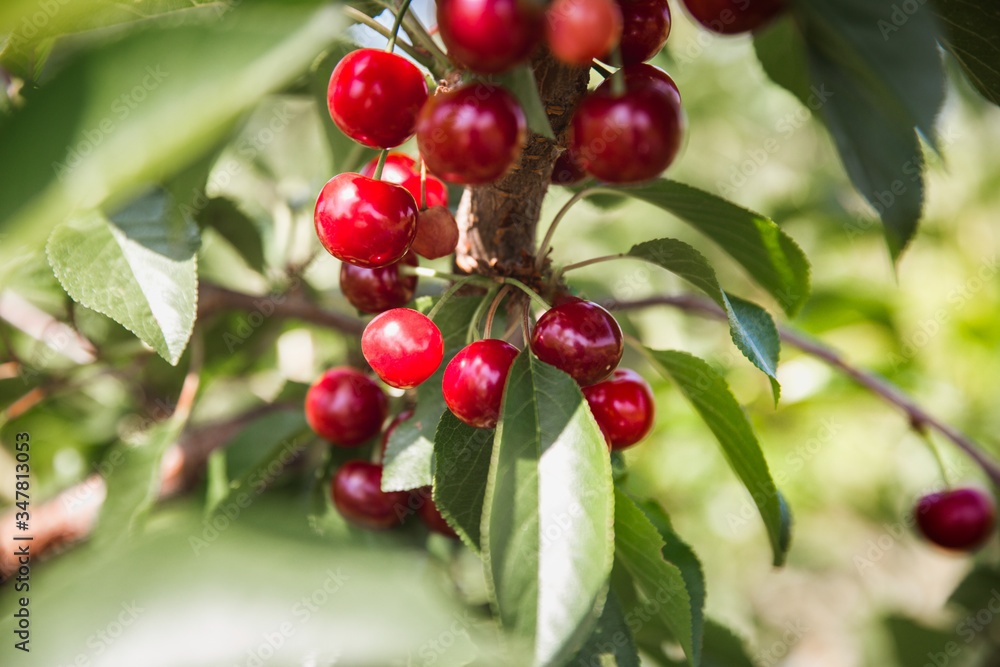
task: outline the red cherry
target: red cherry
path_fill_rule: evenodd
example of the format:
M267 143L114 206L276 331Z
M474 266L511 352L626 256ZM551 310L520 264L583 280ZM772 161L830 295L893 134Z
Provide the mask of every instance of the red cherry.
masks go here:
M655 405L652 391L648 383L637 373L630 369L619 368L606 380L582 389L593 414L611 449L618 450L632 446L646 437L652 429L655 415Z
M383 433L380 445L383 458L384 458L389 440L399 425L412 417L415 412L412 410L404 410L395 417Z
M620 96L615 96L610 85L603 85L580 102L571 122L571 145L588 172L602 180L614 183L640 182L656 177L672 163L680 147L683 133L683 113L678 96L670 93L665 85L653 85L647 82L630 85L626 77L626 92Z
M932 542L947 549L966 551L974 550L984 542L993 530L995 522L995 505L993 499L983 491L972 488L962 488L930 494L920 499L916 508L916 522L923 535Z
M382 466L362 460L351 460L342 465L334 475L331 486L331 493L334 504L343 517L355 525L374 530L384 530L397 526L408 513L409 491L385 492L381 491Z
M510 369L518 353L517 348L499 339L484 339L471 344L459 352L446 367L442 384L443 396L448 407L456 417L465 423L476 428L494 428L499 420L503 392Z
M450 57L457 62L479 73L492 74L504 72L529 56L541 39L544 27L542 4L527 0L437 0L438 29Z
M374 148L388 148L400 145L414 134L416 115L429 96L426 80L417 67L401 56L376 49L361 49L347 54L333 70L328 88L328 104L332 119L343 132L355 141Z
M386 397L379 385L358 370L346 366L327 370L309 389L305 401L305 416L310 427L320 436L334 444L343 447L355 447L364 443L378 433L387 414L388 405Z
M443 358L443 338L437 326L426 316L414 310L397 308L381 313L369 322L362 335L362 353L377 375L390 386L403 389L414 388L435 373Z
M506 173L519 157L526 135L526 123L524 113L514 97L503 88L485 83L471 83L433 96L423 108L417 120L417 142L428 168L444 180L462 184L485 184L494 181Z
M735 34L752 31L762 26L785 10L786 4L785 0L683 0L688 12L701 24L708 29L721 34Z
M409 192L401 186L351 173L344 173L334 177L323 187L316 204L314 216L316 231L321 243L332 255L345 262L368 268L377 268L387 266L402 259L408 250L416 231L417 206Z
M623 65L637 64L650 59L662 49L668 37L671 26L671 15L667 0L617 0L623 17L623 29L619 45ZM610 63L612 59L607 51L601 60Z
M417 283L417 276L400 274L400 265L417 266L419 261L413 252L408 252L402 260L381 268L369 269L342 262L340 274L340 288L347 300L358 310L369 313L378 313L403 306L412 299Z
M401 185L407 189L420 207L420 168L416 161L408 155L396 152L389 152L382 173L381 180ZM448 191L444 183L432 175L427 173L425 184L425 202L427 207L448 205ZM374 178L377 169L378 157L367 162L359 173L364 176Z
M414 492L419 514L424 523L430 530L451 538L458 538L457 534L446 521L437 508L432 497L432 487L426 486Z
M420 212L417 221L417 231L411 247L414 252L428 259L435 259L447 256L454 252L458 244L460 235L457 222L450 210L443 206L434 206Z
M593 59L598 58L617 45L622 33L622 13L615 0L556 0L546 8L546 38L550 49L557 58L567 63L577 65L589 65Z
M550 179L551 183L559 185L572 185L581 181L586 177L586 173L577 156L571 149L568 148L556 159Z
M624 348L622 331L613 316L602 307L594 303L581 300L572 300L550 308L539 319L532 333L530 347L540 360L568 373L583 387L605 380L615 369L622 358Z

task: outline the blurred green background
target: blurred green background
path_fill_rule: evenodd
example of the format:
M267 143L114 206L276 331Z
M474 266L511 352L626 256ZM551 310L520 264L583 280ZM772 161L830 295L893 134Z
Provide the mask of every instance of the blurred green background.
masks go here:
M17 357L38 373L0 377L0 479L12 479L14 433L32 433L33 503L84 479L114 445L177 400L190 352L173 368L109 318L70 302L49 268L42 245L53 223L77 208L127 199L145 185L210 168L208 195L235 200L251 235L260 237L259 263L217 229L204 229L197 262L200 279L259 295L288 285L288 269L305 263L305 291L328 308L352 312L337 290L338 263L316 249L311 219L313 199L327 178L364 157L347 141L328 138L329 120L315 93L338 53L333 38L345 30L337 11L308 3L193 6L165 1L137 3L133 13L114 3L71 3L47 21L55 32L111 25L52 41L39 36L32 60L5 53L8 81L30 80L20 94L10 85L1 106L11 115L22 94L44 114L6 118L0 128L0 290L15 293L58 321L71 322L98 347L100 363L80 365L3 320L0 364ZM943 485L934 456L900 413L814 359L786 346L779 371L784 397L775 410L766 380L732 347L725 327L663 306L619 317L645 343L698 353L723 372L752 417L772 469L796 516L788 567L772 570L766 536L748 495L727 467L711 435L676 390L635 358L625 358L654 385L658 423L648 441L626 453L631 492L659 500L703 561L708 587L708 613L739 631L757 665L1000 665L1000 629L987 605L1000 586L996 537L974 558L947 555L920 541L906 517L919 496ZM204 484L187 499L158 507L138 545L74 549L33 571L33 654L11 652L12 588L0 589L3 664L165 665L245 665L268 644L277 651L267 664L460 664L467 656L490 656L493 637L481 608L485 598L474 557L434 537L412 526L385 537L350 530L328 508L314 471L330 464L321 443L308 441L304 455L200 554L189 537L203 534ZM930 152L926 215L920 232L897 268L892 266L875 216L851 189L827 134L798 101L765 78L747 38L715 38L693 27L679 9L667 51L656 61L676 78L690 122L686 148L667 176L717 193L773 218L800 243L813 264L813 298L792 325L821 338L857 365L883 374L993 454L998 454L1000 375L1000 285L995 217L1000 197L1000 111L980 100L956 71L939 122L941 157ZM266 318L256 327L236 312L213 317L196 333L205 348L205 369L192 423L206 423L264 401L301 399L306 384L324 369L358 354L354 340L312 325ZM690 242L712 260L726 289L781 311L705 239L652 206L631 203L610 210L581 203L554 237L557 264L615 252L652 237L673 236ZM50 155L64 154L68 139L99 123L147 64L162 56L169 74L65 180L52 179ZM684 291L687 286L645 264L596 265L571 274L573 286L589 297L625 300ZM303 425L294 413L255 424L232 443L220 465L236 480ZM979 470L947 442L934 436L954 483L985 484ZM348 583L306 617L295 605L324 587L330 570L344 573ZM111 641L96 640L134 599L144 610ZM14 3L0 12L12 31L46 3ZM15 419L5 410L38 385L50 396ZM554 187L541 217L547 222L570 194ZM976 578L949 604L953 589L977 566ZM11 483L0 486L0 507L13 503ZM440 286L423 280L420 291L433 294ZM32 77L53 87L30 91Z

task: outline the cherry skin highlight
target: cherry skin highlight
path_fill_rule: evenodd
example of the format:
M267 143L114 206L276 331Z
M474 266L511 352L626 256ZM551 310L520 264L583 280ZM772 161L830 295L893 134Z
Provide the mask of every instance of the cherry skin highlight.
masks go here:
M388 148L400 145L414 134L416 116L429 95L426 80L417 67L401 56L381 50L365 48L348 53L333 70L328 88L328 107L335 124L348 136L361 144L375 148Z
M555 0L546 10L546 40L552 53L561 61L575 65L588 65L617 45L622 34L622 12L615 0Z
M400 524L408 512L407 504L409 499L409 492L385 492L381 491L382 466L362 460L352 460L347 462L336 471L331 484L331 493L334 504L342 516L351 523L361 527L373 530L385 530Z
M752 31L764 25L783 12L786 7L786 0L682 0L688 11L699 23L713 32L730 35Z
M402 307L412 299L417 283L417 275L402 275L399 268L403 265L415 267L419 264L416 255L411 251L406 254L402 260L381 268L369 269L346 263L341 264L340 279L340 287L343 294L352 305L360 311L376 314L390 309Z
M612 450L620 450L636 444L645 438L653 427L655 416L655 405L652 391L648 383L637 373L630 369L618 368L607 380L582 388L583 393L600 428Z
M437 5L438 30L450 57L458 63L482 74L495 74L503 72L529 57L542 38L544 27L544 16L541 3L536 3L531 0L438 0Z
M931 542L947 549L962 551L972 551L981 545L992 533L995 523L995 505L993 499L982 490L971 488L961 488L926 495L918 501L915 513L916 522L921 533Z
M305 415L308 423L314 432L335 445L343 447L357 447L378 434L387 414L388 406L387 399L380 386L356 368L338 367L327 371L309 388L305 401Z
M623 65L626 66L647 61L660 51L668 38L671 26L671 15L667 0L617 0L623 19L623 27L619 46ZM610 64L612 60L609 49L600 59Z
M485 83L470 83L433 96L422 109L417 121L417 144L428 168L445 181L463 184L485 184L496 180L505 174L515 162L520 154L526 137L527 128L524 113L513 96L503 88Z
M445 369L442 386L443 394L447 406L458 419L475 428L494 428L499 420L503 392L510 369L518 353L517 348L499 339L485 339L470 344L456 355Z
M609 312L597 304L581 300L569 300L546 311L537 322L531 336L530 348L540 360L566 372L582 386L594 384L610 376L622 358L624 347L622 332L617 322Z
M435 373L443 358L443 338L437 326L426 316L414 310L397 308L382 313L369 322L362 335L362 353L377 375L390 386L402 389L414 388Z
M415 159L403 153L395 152L389 152L384 165L381 180L404 186L420 207L420 167ZM441 206L448 206L448 195L447 188L441 180L428 173L425 182L425 201L426 207ZM365 164L359 173L364 176L373 178L377 170L377 156Z
M408 250L416 231L417 206L409 192L401 186L351 173L343 173L332 178L323 188L316 203L314 221L319 240L326 250L342 261L366 268L381 268L401 260Z

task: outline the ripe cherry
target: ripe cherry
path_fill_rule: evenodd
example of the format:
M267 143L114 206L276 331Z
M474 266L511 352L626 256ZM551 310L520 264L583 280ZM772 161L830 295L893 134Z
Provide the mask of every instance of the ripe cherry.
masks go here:
M622 12L615 0L556 0L546 8L546 39L550 49L557 58L567 63L577 65L589 65L593 59L598 58L617 45L622 33Z
M417 275L401 275L400 270L401 265L418 266L417 256L411 251L406 254L402 260L381 268L369 269L342 262L340 274L340 288L347 300L358 310L369 313L380 313L389 309L402 307L412 299L417 283Z
M347 462L338 469L333 478L331 486L331 493L334 504L343 517L350 522L362 527L374 530L385 530L400 524L408 512L409 492L402 491L392 492L382 492L381 485L383 469L381 465L355 459Z
M614 183L641 182L655 177L670 165L679 150L683 134L683 111L677 96L667 91L666 86L634 82L630 85L626 77L624 94L616 97L611 85L604 84L582 101L575 112L571 124L571 146L588 172L602 180Z
M401 186L351 173L343 173L332 178L323 188L317 200L314 215L315 228L321 244L334 256L343 261L367 268L377 268L387 266L402 259L408 250L416 231L417 206L409 192Z
M456 219L449 209L443 206L434 206L419 212L417 222L417 230L411 248L416 253L428 259L435 259L447 256L454 252L459 241L459 229Z
M506 173L519 156L526 137L526 121L523 111L513 96L503 88L485 83L470 83L445 92L439 92L426 103L417 120L417 144L428 168L444 180L462 184L483 184L492 182Z
M983 491L972 488L962 488L930 494L920 499L916 508L916 522L922 534L930 541L945 548L954 550L971 551L981 545L992 532L995 522L995 505L993 499Z
M597 304L581 300L570 300L551 308L540 317L532 333L530 345L532 350L540 360L568 373L582 386L591 385L607 378L619 364L624 350L623 335L619 325L609 312Z
M456 417L465 423L476 428L494 428L499 418L504 387L511 367L518 353L517 348L499 339L484 339L471 344L459 352L446 367L442 384L443 396L448 407Z
M328 88L328 104L332 119L343 132L355 141L374 148L388 148L400 145L414 134L416 115L429 96L426 80L417 67L401 56L376 49L360 49L347 54L333 70Z
M783 11L786 6L786 0L683 0L688 12L702 25L712 31L723 34L735 34L752 31L764 25Z
M556 159L550 179L552 184L563 185L572 185L581 181L586 177L586 173L576 154L568 148Z
M362 335L362 353L377 375L390 386L403 389L414 388L435 373L443 358L443 338L437 326L426 316L414 310L397 308L381 313L369 322Z
M662 49L668 37L671 26L671 15L667 0L617 0L623 17L623 27L620 45L622 64L626 66L643 62L650 59ZM606 53L601 59L609 64L612 60L610 53Z
M383 458L384 456L390 439L397 428L404 422L412 417L415 411L411 410L404 410L395 417L383 433L380 445Z
M305 401L305 416L310 427L320 436L334 444L343 447L357 447L376 435L386 417L388 406L386 397L380 386L359 370L347 367L339 367L326 371L308 390Z
M437 508L432 497L432 487L427 486L419 489L413 492L416 497L414 500L417 504L417 510L422 520L430 530L451 538L458 538L457 534L446 521Z
M542 37L544 26L543 5L532 0L437 0L438 29L450 57L457 62L479 73L492 74L504 72L529 56Z
M420 187L420 169L416 160L408 155L397 152L389 152L381 176L381 180L401 185L413 196L419 207L421 203ZM425 203L427 207L448 205L448 192L444 182L428 173L425 180ZM377 169L378 157L367 162L359 173L364 176L374 178Z
M629 447L639 442L647 436L651 430L654 422L655 410L654 398L649 384L637 373L630 369L619 368L606 380L583 388L583 393L587 400L593 414L611 449L618 450Z

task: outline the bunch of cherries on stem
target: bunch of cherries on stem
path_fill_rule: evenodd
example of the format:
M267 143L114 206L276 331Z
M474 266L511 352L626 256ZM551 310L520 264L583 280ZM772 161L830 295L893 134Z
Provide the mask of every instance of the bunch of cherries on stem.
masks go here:
M443 361L444 347L440 331L426 315L403 307L415 296L418 258L438 259L456 252L460 234L443 181L470 186L489 185L505 175L517 161L528 134L524 112L515 97L501 86L473 78L457 84L442 84L432 96L424 75L413 63L393 52L394 36L386 50L360 49L346 55L332 72L328 90L329 111L336 125L353 140L384 152L356 173L338 174L323 187L315 208L315 228L322 245L341 262L341 292L358 310L375 315L362 334L362 354L382 381L393 387L410 390L433 376ZM595 60L620 68L580 101L573 113L564 146L550 176L553 183L569 186L589 176L610 183L635 183L655 178L675 160L682 142L685 122L679 90L666 72L646 63L662 49L670 32L671 15L667 0L555 0L544 9L529 0L437 0L438 32L455 67L480 75L500 74L527 60L543 42L553 56L567 64L606 71ZM596 304L571 297L562 299L540 317L527 342L539 359L568 373L578 382L610 450L629 448L649 434L654 422L654 399L649 385L635 371L617 368L623 353L622 332L611 314ZM389 405L381 386L359 370L343 367L329 370L309 388L305 414L315 432L338 447L357 448L382 433L379 461L393 432L413 414L402 411L383 432ZM442 393L449 410L461 421L477 429L497 426L505 384L518 349L488 335L459 351L443 370ZM382 492L382 464L356 459L345 463L334 475L331 492L335 506L350 522L372 529L391 528L416 511L432 531L456 536L434 505L429 489ZM965 488L927 495L916 506L916 524L929 541L952 550L971 550L982 544L994 528L995 511L992 499L982 491ZM682 0L689 14L707 29L724 35L748 32L763 26L785 11L786 0ZM420 162L401 152L387 152L415 136Z

